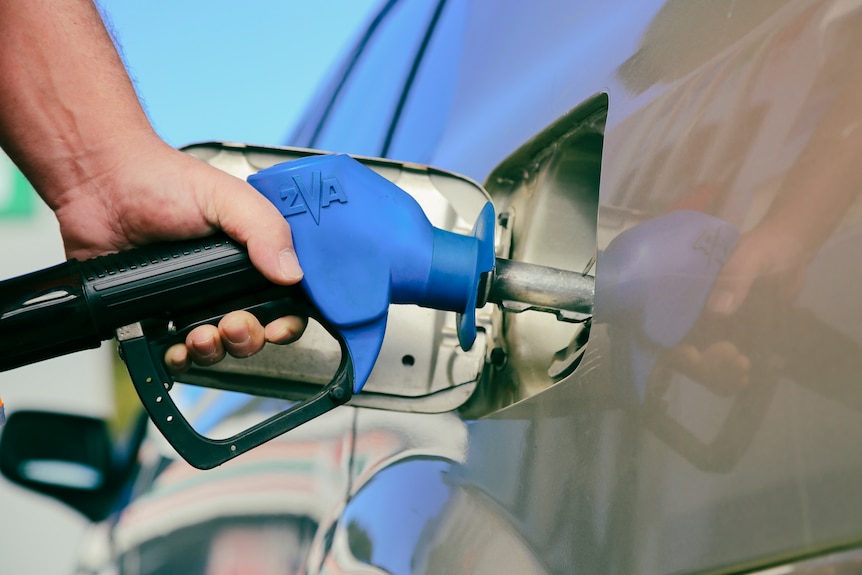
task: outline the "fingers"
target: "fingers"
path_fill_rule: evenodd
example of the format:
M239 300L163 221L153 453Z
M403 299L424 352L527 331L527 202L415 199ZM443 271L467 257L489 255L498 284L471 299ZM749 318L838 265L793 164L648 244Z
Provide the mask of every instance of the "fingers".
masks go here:
M738 248L725 265L716 281L707 303L707 307L711 312L722 315L731 315L738 309L747 296L753 282L759 274L763 264L758 258L743 250Z
M202 325L191 331L186 338L185 345L177 344L168 349L165 355L166 366L174 374L179 374L188 370L192 362L202 366L212 365L223 360L227 353L234 357L247 357L261 350L264 344L264 329L254 316L244 311L235 311L226 315L220 320L218 327L210 325Z
M732 253L718 277L707 302L707 309L713 313L726 316L735 313L747 297L753 283L770 266L769 253L760 250L758 245L753 245L744 238Z
M218 328L211 325L204 325L196 328L189 333L184 344L177 344L170 347L165 354L164 360L167 368L172 374L177 375L183 373L189 369L192 362L205 366L220 362L225 356L225 349Z
M716 281L706 307L713 313L727 316L736 312L745 301L755 283L768 279L778 287L772 286L777 297L782 291L789 293L784 297L791 298L801 288L805 269L813 254L799 239L793 230L762 224L752 230L743 234Z
M711 294L708 303L708 309L714 313L721 315L732 315L740 306L746 297L750 288L752 281L748 278L741 278L733 282L726 282L721 285L717 285Z
M667 357L674 367L695 381L701 382L720 396L729 396L738 392L748 385L751 366L751 360L746 356L730 341L719 341L713 343L704 349L699 349L690 344L683 344L670 351Z
M308 319L303 317L290 316L279 318L268 324L265 329L265 337L266 341L277 344L287 344L297 340L303 333L307 326Z
M283 218L265 199L266 204L261 211L261 216L252 218L249 223L250 227L246 241L246 245L251 261L262 274L274 283L290 285L299 282L304 275L294 249L289 226ZM254 221L262 221L264 213L274 213L278 220L269 226L254 227Z
M164 361L169 373L173 375L179 375L186 372L191 366L191 360L189 356L187 347L183 344L175 344L168 349L165 354Z
M223 317L218 326L218 331L226 352L234 357L241 358L248 357L261 350L265 343L264 328L252 314L244 311L237 311L230 313Z
M210 209L208 215L211 222L221 228L229 235L246 245L252 262L263 275L275 283L287 285L295 283L302 279L303 273L294 250L290 228L285 219L269 201L250 185L243 181L225 174L230 180L213 189L207 205Z
M212 365L222 360L227 355L239 358L248 357L260 351L267 341L276 344L288 344L300 338L307 325L307 317L287 316L272 321L264 328L252 314L244 311L235 311L224 316L217 326L207 325L200 326L191 331L186 338L185 344L177 344L169 348L165 354L165 363L171 373L177 375L184 373L191 367L192 362L204 366Z

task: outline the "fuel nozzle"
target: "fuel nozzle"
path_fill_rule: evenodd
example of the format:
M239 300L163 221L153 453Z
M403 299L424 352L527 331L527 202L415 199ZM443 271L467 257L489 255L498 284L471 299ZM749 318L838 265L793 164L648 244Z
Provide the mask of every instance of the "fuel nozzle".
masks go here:
M355 393L360 391L370 373L381 347L390 303L411 304L458 313L458 341L464 349L470 349L476 336L475 314L480 278L494 267L494 210L489 201L482 209L470 237L433 227L416 200L390 181L345 154L308 157L270 167L249 177L248 181L277 207L290 224L295 248L305 273L301 284L322 316L343 335L355 369Z
M592 313L593 278L580 273L495 258L494 241L496 219L493 205L488 201L480 211L470 235L463 235L433 227L416 200L393 183L346 155L312 156L274 166L250 176L248 181L279 209L291 226L295 247L305 272L302 284L328 321L348 333L348 347L362 343L365 347L352 355L357 364L357 393L372 367L382 342L389 303L414 304L434 309L456 312L459 345L468 351L476 338L476 309L491 301L510 311L538 310L555 313L560 320L582 322Z

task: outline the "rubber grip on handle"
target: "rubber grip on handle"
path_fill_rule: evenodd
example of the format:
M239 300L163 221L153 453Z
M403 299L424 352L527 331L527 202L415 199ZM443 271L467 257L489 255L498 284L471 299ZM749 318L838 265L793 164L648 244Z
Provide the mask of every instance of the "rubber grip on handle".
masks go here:
M90 313L81 276L78 270L79 261L71 260L65 263L33 273L0 282L0 372L74 352L98 347L101 342L99 331Z
M242 306L234 302L273 287L252 265L246 251L222 233L206 238L152 246L93 259L80 264L88 302L104 340L112 337L117 327L148 318L173 318L189 315L217 306L227 310Z
M263 277L252 265L246 251L222 233L205 238L155 245L83 261L71 260L54 267L0 282L0 371L89 348L98 347L101 341L112 338L117 328L140 320L190 318L213 315L214 310L225 312L247 306L246 302L261 301L262 293L277 289L290 290L296 288L278 288Z

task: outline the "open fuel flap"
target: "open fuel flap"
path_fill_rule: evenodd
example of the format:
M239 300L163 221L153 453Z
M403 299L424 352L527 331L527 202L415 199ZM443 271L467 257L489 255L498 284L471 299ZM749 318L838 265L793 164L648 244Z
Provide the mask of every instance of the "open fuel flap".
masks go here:
M390 306L383 344L376 363L363 390L350 399L351 405L409 412L434 413L450 411L462 405L473 395L491 355L493 336L492 315L494 305L476 311L477 337L468 352L459 347L455 313L414 306ZM286 346L269 345L252 358L239 359L229 358L211 367L196 367L179 378L184 383L290 400L304 400L316 394L331 380L339 365L342 355L338 342L318 323L311 319L305 333L298 341ZM482 187L468 178L425 166L378 159L354 157L364 165L399 186L417 201L435 228L467 235L489 198ZM186 147L184 151L241 179L276 164L321 153L316 151L293 148L273 148L224 143L203 143Z
M495 256L513 261L539 265L593 279L596 248L598 194L604 126L607 113L607 96L599 95L553 123L494 169L483 187L468 178L431 167L386 160L356 157L360 162L399 186L417 201L434 227L468 236L490 194L496 211ZM532 308L516 301L504 301L499 305L487 305L476 310L477 337L469 352L459 346L455 313L414 306L391 305L382 349L364 389L349 400L351 405L409 412L434 413L460 409L465 417L478 417L539 392L570 375L582 359L591 327L591 313L559 315L521 312ZM227 359L211 367L195 367L181 379L195 385L239 391L290 400L302 400L316 394L337 369L341 353L337 341L313 321L301 339L287 346L268 346L252 359ZM242 179L274 164L321 152L291 148L267 148L221 143L205 143L187 147L185 151Z

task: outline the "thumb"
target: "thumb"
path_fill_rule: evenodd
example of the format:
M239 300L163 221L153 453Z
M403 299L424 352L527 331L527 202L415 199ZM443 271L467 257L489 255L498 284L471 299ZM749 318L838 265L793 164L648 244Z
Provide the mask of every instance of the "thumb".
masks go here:
M726 274L722 274L718 279L709 297L707 304L707 309L714 313L722 315L731 315L738 309L747 296L754 278L747 276L740 276L730 277Z
M255 224L249 231L245 241L251 261L262 274L274 283L287 285L299 282L304 276L292 242L290 227L280 214L276 212L277 220L271 225L258 225L259 220L255 220ZM267 211L275 211L273 207L267 203ZM239 230L237 235L244 235Z
M730 315L736 312L745 300L748 295L754 281L768 271L773 263L770 251L764 244L760 238L749 234L742 238L723 267L717 279L707 302L707 309L714 313L722 315Z
M225 174L230 180L230 185L220 185L215 188L211 205L216 213L210 215L210 219L227 234L246 246L252 263L266 278L275 283L287 285L296 283L302 279L303 274L294 249L290 227L284 218L270 202L249 184L237 178Z

